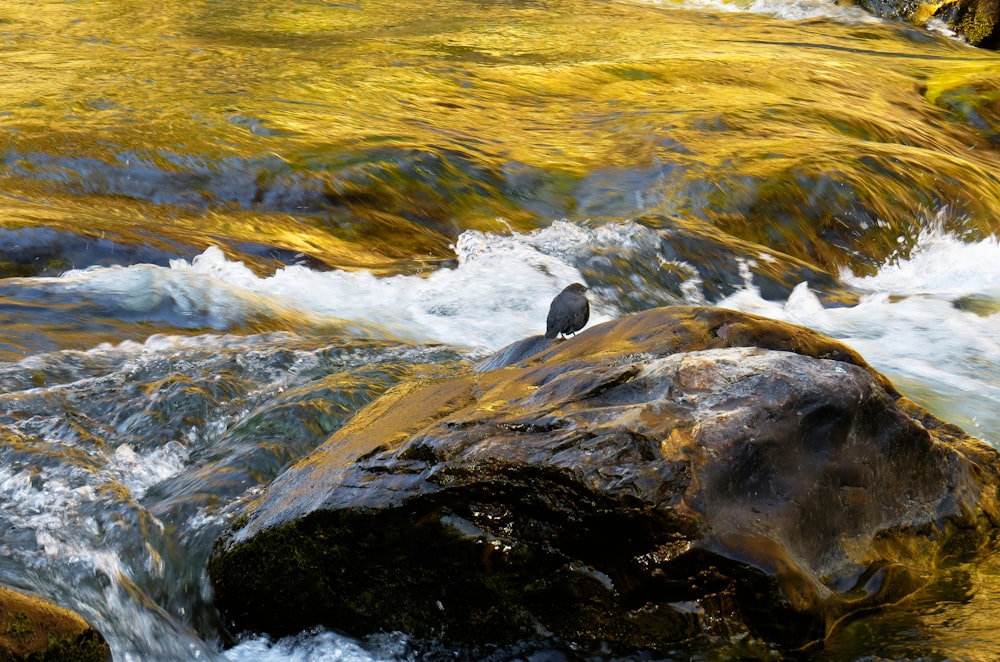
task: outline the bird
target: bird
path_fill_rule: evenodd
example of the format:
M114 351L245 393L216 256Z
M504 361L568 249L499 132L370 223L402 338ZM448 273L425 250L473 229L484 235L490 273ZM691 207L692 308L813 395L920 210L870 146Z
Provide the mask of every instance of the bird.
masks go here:
M554 339L561 335L574 334L585 326L589 319L590 309L589 302L585 295L589 288L579 283L573 283L561 291L552 301L547 317L545 338Z

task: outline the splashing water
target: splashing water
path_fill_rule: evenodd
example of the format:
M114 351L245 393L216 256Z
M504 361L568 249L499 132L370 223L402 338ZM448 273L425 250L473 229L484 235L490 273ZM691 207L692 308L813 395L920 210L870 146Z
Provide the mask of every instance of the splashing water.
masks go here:
M219 249L211 248L191 261L175 260L168 266L97 267L69 273L59 280L40 279L40 286L112 303L135 314L153 315L169 307L173 318L196 319L208 327L224 329L255 316L290 317L299 327L345 320L355 323L358 334L469 348L481 353L541 332L549 301L566 283L585 280L577 265L609 251L637 250L666 263L654 231L632 224L612 224L591 228L559 220L550 227L526 233L491 234L473 230L464 232L456 243L457 266L422 276L377 277L367 272L318 272L302 266L288 266L265 278L256 275L240 262L227 260ZM923 232L908 257L890 262L872 276L859 277L845 270L840 280L864 294L854 306L824 306L807 282L799 284L785 301L766 300L752 283L744 263L736 291L716 304L808 326L851 345L911 396L941 416L996 444L1000 439L1000 383L1000 315L1000 245L993 237L969 243L936 229ZM624 313L614 296L626 294L589 282L596 294L591 326ZM689 295L672 303L705 303L695 274L687 282ZM638 280L634 288L653 290L657 284Z
M603 238L572 223L558 222L549 228L524 235L491 235L469 230L461 235L456 245L458 268L438 270L426 276L377 277L368 272L314 271L302 266L288 266L267 277L259 277L241 263L227 260L221 250L213 246L192 260L172 260L169 267L142 265L123 267L98 267L68 272L59 279L35 279L34 286L60 296L86 297L148 319L157 316L223 330L256 316L275 317L291 314L299 325L321 325L324 320L349 320L363 325L372 332L417 342L437 342L458 346L496 349L517 339L543 331L549 301L569 282L585 280L571 264L573 255ZM610 319L597 311L592 323Z
M909 257L886 265L874 276L857 277L848 272L841 276L845 282L866 293L855 307L823 307L806 282L799 285L785 302L766 301L751 287L720 301L719 305L811 327L856 348L874 367L886 373L899 388L942 418L966 428L968 432L1000 447L1000 326L1000 244L994 237L967 243L936 230L924 231Z

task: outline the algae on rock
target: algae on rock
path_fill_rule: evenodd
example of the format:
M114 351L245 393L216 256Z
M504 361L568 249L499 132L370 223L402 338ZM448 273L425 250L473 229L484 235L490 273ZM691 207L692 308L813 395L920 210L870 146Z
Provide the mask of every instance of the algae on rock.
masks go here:
M4 587L0 587L0 660L12 662L34 660L56 660L68 662L105 662L111 660L111 651L103 636L88 624L76 613L53 604L36 596L26 594Z

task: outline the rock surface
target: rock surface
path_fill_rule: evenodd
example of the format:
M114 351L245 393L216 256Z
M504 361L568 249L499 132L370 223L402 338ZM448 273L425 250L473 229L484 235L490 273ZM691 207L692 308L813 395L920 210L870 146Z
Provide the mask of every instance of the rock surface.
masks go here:
M991 542L998 524L996 451L937 419L902 397L852 350L809 330L723 309L678 307L651 310L590 328L571 340L551 342L532 337L449 379L400 385L366 408L315 451L283 473L218 542L208 565L218 605L234 629L286 634L319 624L356 634L392 629L453 642L499 642L542 635L652 650L698 637L750 637L796 649L819 641L846 615L896 601L921 585L952 555L971 553Z
M997 49L1000 44L1000 0L856 0L857 3L871 13L884 18L900 18L909 20L919 25L925 25L930 18L937 18L972 45L993 49Z
M38 597L21 593L5 587L0 587L0 660L11 661L45 660L75 662L103 662L112 660L110 648L102 636L74 612L57 606Z

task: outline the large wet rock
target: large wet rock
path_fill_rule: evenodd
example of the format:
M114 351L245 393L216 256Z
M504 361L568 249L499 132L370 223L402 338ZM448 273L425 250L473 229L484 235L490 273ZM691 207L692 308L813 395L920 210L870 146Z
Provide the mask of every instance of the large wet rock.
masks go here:
M721 309L677 307L651 310L589 329L568 341L525 340L452 379L403 384L372 403L310 455L287 470L216 545L209 568L218 606L234 629L284 634L319 624L357 634L388 629L455 642L496 642L551 633L575 641L609 641L621 646L658 648L696 637L752 637L796 648L821 640L840 618L896 601L933 577L940 563L990 543L998 521L996 452L905 400L854 352L828 338L798 327Z
M81 662L103 662L112 660L110 648L101 634L93 628L74 612L60 607L38 597L18 592L5 587L0 587L0 660L12 662L51 660Z

